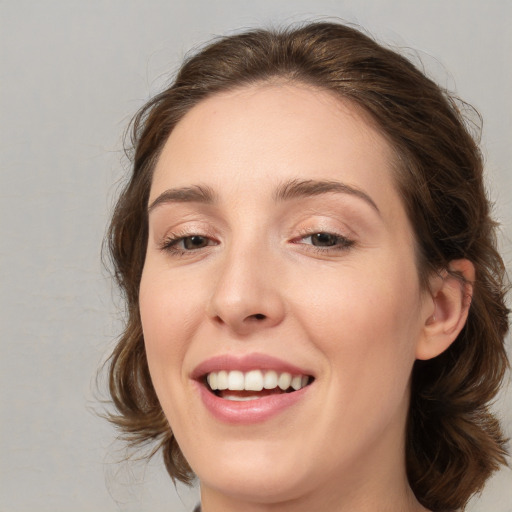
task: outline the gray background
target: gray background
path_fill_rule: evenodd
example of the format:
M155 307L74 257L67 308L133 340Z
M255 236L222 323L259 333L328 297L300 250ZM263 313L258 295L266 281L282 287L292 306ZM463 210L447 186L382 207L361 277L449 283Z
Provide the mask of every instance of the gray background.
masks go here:
M120 314L115 305L116 294L100 264L100 247L109 212L123 169L121 135L131 115L151 95L157 92L188 49L218 34L272 22L289 22L331 15L362 24L382 40L398 46L417 49L429 73L477 107L485 119L483 146L489 174L489 186L503 230L504 255L510 269L512 260L512 172L512 30L512 4L511 0L347 1L340 0L254 1L162 0L142 1L0 0L0 163L0 319L1 347L0 374L0 512L43 511L190 511L196 497L181 487L177 495L158 458L150 466L114 463L123 453L122 445L114 442L115 430L93 412L102 408L94 391L95 370L108 352L119 329ZM481 498L473 502L470 511L512 512L512 471L504 470L491 481ZM512 390L508 388L495 406L512 436Z

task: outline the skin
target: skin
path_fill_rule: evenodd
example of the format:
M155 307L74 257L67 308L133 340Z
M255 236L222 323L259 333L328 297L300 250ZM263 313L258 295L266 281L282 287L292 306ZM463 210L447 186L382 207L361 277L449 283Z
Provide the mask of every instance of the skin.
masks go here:
M355 106L314 88L288 84L269 84L247 87L210 97L193 108L178 124L168 139L156 167L150 192L149 240L140 289L140 309L150 371L157 395L182 450L200 480L203 511L394 511L426 510L415 499L406 478L404 443L411 370L415 359L434 357L451 343L464 323L467 308L462 298L469 291L447 275L433 278L430 291L420 289L412 229L394 184L391 147L368 117ZM265 421L247 425L233 425L218 420L204 407L190 374L198 364L211 357L226 354L244 355L257 352L280 358L308 371L316 379L298 403ZM350 189L276 200L276 191L299 180L337 182ZM214 201L164 199L167 190L198 185L211 191ZM333 246L317 247L314 233L332 233ZM452 268L470 276L471 264L455 261ZM198 249L191 243L191 236L202 236Z

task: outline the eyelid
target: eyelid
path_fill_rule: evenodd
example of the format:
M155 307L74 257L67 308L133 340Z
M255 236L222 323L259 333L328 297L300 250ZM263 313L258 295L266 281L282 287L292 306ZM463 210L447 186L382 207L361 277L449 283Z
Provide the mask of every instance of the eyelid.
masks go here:
M305 233L297 237L294 237L291 241L296 244L301 244L303 240L307 239L320 234L330 235L337 239L340 243L333 245L324 246L320 246L312 244L302 244L305 245L310 245L316 249L324 251L340 249L346 249L355 244L355 240L352 238L340 233L333 230L314 230Z
M218 245L219 241L218 233L213 229L211 225L195 221L191 222L187 221L167 228L162 235L155 236L155 241L158 248L163 251L170 250L174 244L175 245L184 239L195 236L199 236L214 241L214 244L209 244L207 246ZM193 250L183 251L186 252L194 252Z
M183 237L198 235L215 238L218 237L218 233L211 222L206 222L202 219L195 218L187 218L187 216L181 216L177 218L162 219L162 223L155 224L153 229L155 241L159 243L170 236Z
M290 233L296 233L295 237L304 237L319 233L326 233L336 235L344 238L351 239L357 238L357 233L343 222L336 218L330 216L318 215L312 215L299 223L298 222Z
M177 233L168 233L159 245L159 250L168 255L180 258L198 256L206 251L219 244L220 242L209 236L197 233L186 234L184 235ZM187 239L194 237L194 236L203 238L207 241L206 245L190 249L180 247L180 244L184 243Z

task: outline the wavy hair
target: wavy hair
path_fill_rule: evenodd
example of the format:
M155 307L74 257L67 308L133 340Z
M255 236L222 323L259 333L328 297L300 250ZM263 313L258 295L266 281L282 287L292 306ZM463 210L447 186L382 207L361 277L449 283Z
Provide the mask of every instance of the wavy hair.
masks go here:
M109 416L133 445L151 443L153 455L161 448L167 470L173 479L190 482L193 477L160 406L151 381L144 346L138 302L140 282L147 242L147 205L154 167L165 142L176 125L195 104L214 94L251 84L282 80L314 86L356 104L369 113L394 150L396 183L414 230L418 249L418 272L424 287L431 274L447 268L451 259L468 258L477 270L467 323L451 347L433 360L417 361L413 369L411 397L406 436L406 466L410 484L418 500L431 511L462 509L472 495L482 489L487 478L506 461L505 441L500 426L488 406L500 388L508 365L504 342L508 326L508 310L505 304L505 267L496 248L496 225L490 214L490 204L484 189L482 156L472 134L474 127L463 114L469 107L432 82L406 58L378 43L358 30L341 24L322 22L281 30L254 30L216 40L185 61L172 84L142 107L131 123L132 172L114 210L107 239L115 278L124 295L127 309L126 325L109 361L109 389L116 411Z

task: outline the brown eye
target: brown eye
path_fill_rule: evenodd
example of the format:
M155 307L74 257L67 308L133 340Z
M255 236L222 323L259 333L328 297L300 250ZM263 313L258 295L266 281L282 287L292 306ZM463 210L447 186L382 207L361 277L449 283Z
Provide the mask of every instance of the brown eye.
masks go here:
M340 240L338 236L330 233L321 232L311 235L311 241L312 245L316 246L325 247L330 247L338 244Z
M171 233L162 243L160 247L165 252L175 256L184 256L188 253L192 253L195 251L199 251L218 244L219 242L213 238L205 235L194 234L188 235L182 235L174 233Z
M296 243L312 246L315 250L325 252L330 251L345 250L350 248L354 244L353 240L349 239L342 235L328 232L316 232L295 240Z
M199 235L192 235L194 236L184 237L182 240L183 248L187 250L191 250L198 249L205 247L209 244L209 238Z

